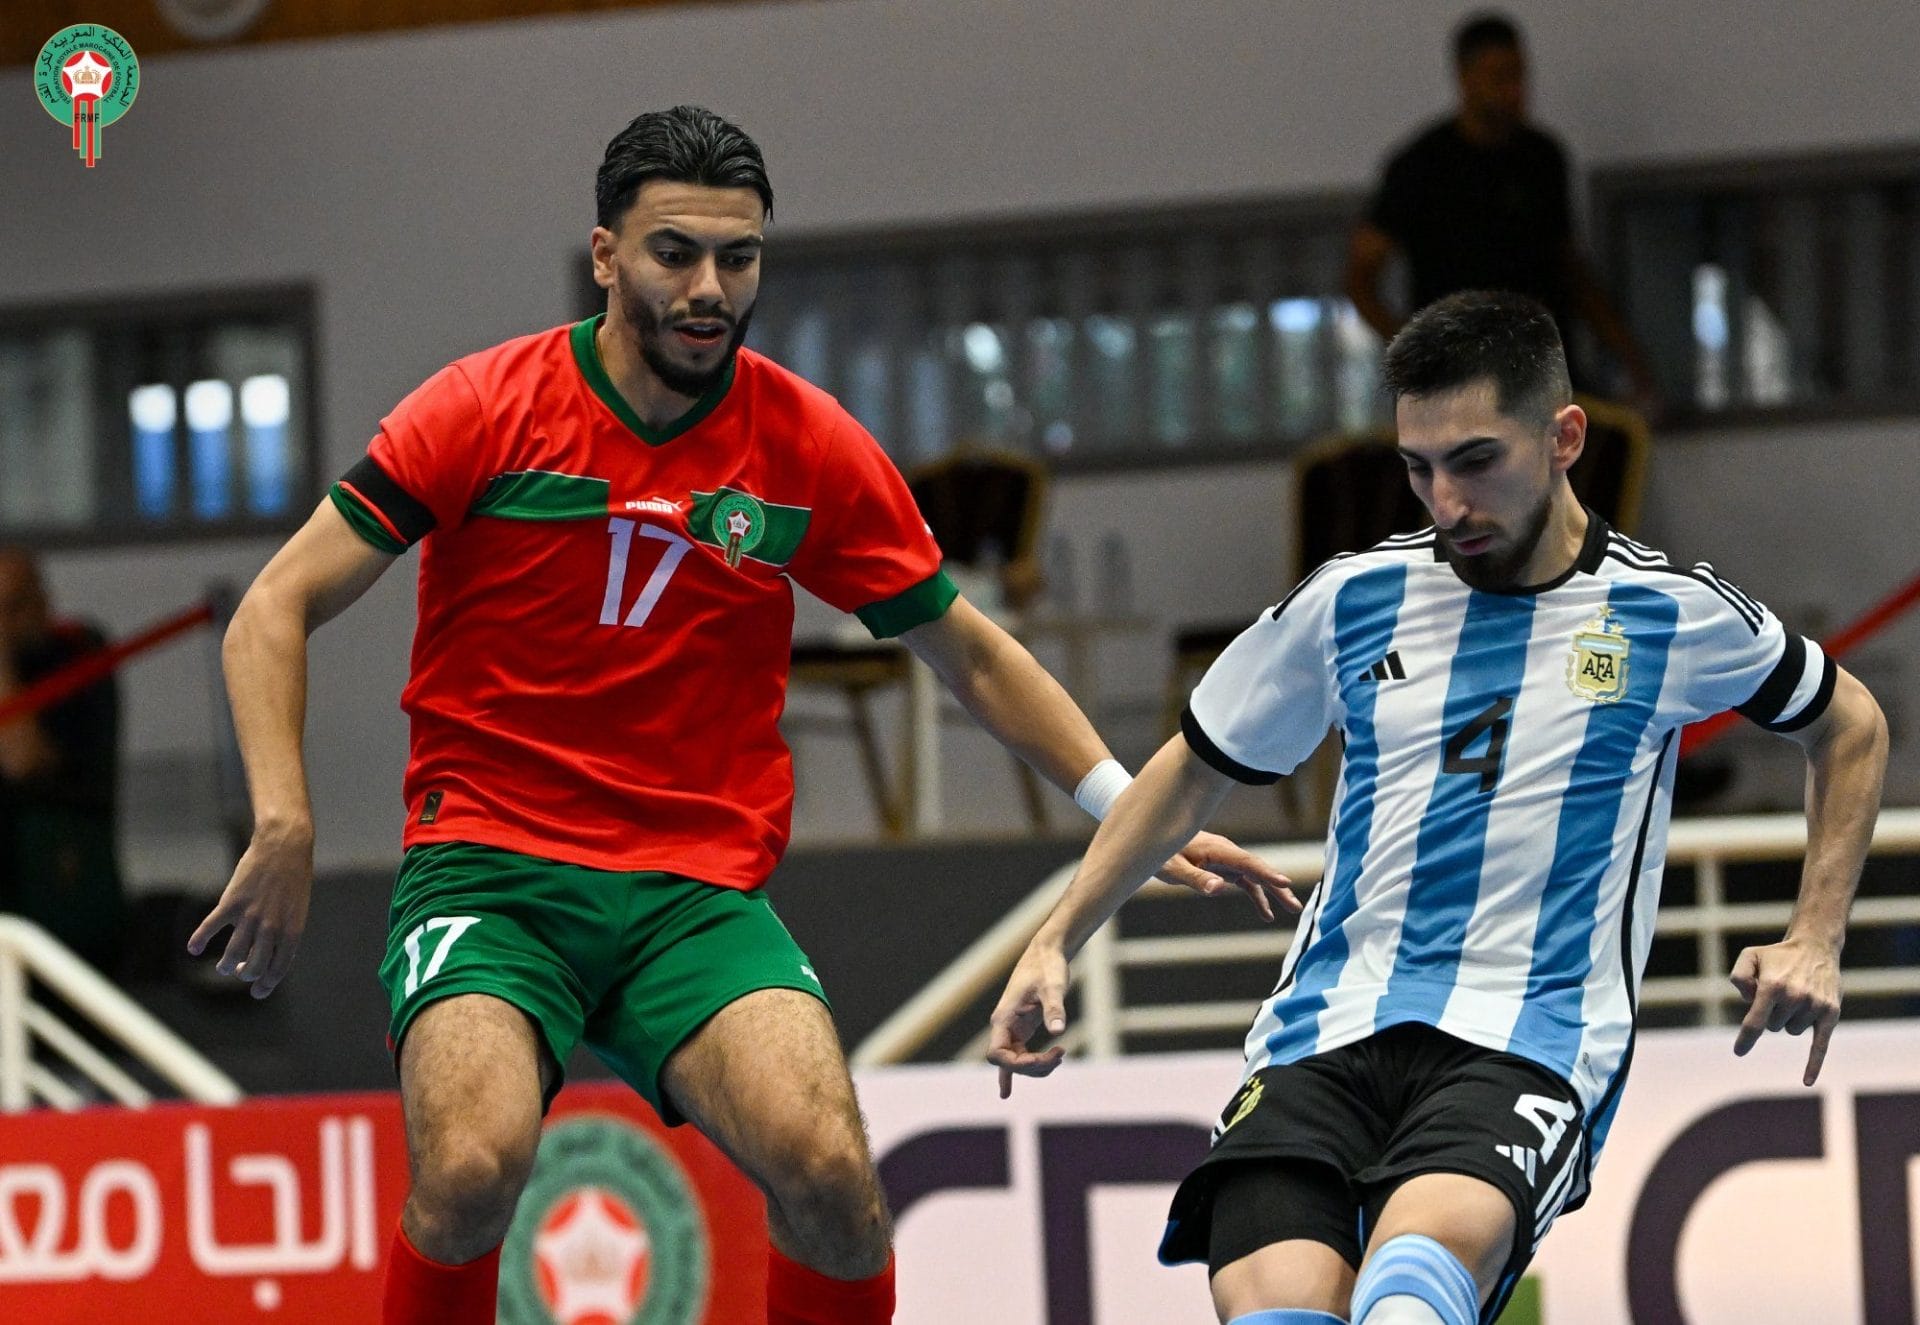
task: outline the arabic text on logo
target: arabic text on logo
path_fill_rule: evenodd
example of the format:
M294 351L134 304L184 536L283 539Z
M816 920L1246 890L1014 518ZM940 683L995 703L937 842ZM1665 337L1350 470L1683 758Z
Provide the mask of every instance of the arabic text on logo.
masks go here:
M139 65L131 46L116 31L98 24L77 24L58 31L43 46L33 66L36 95L53 119L70 127L71 146L90 169L102 155L103 128L119 119L133 103L139 87Z

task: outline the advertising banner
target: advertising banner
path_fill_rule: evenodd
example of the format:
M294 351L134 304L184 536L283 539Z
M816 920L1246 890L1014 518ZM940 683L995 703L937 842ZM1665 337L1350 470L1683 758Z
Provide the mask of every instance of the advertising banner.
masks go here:
M1911 1171L1920 1146L1920 1022L1842 1022L1817 1087L1801 1086L1808 1039L1770 1035L1744 1060L1731 1054L1735 1028L1645 1033L1587 1205L1554 1225L1503 1325L1913 1325L1915 1320ZM1017 1081L1011 1101L999 1101L992 1073L970 1068L896 1069L860 1077L861 1093L898 1221L901 1322L935 1325L991 1320L1004 1325L1140 1325L1213 1321L1202 1267L1160 1268L1154 1258L1174 1183L1205 1150L1210 1129L1240 1078L1237 1054L1139 1057L1108 1064L1067 1063L1047 1081Z
M1912 1325L1915 1317L1911 1157L1920 1147L1920 1022L1843 1023L1818 1087L1800 1086L1807 1041L1770 1036L1744 1061L1732 1057L1733 1028L1645 1034L1587 1206L1553 1227L1506 1325ZM397 1096L370 1094L251 1101L233 1109L186 1107L33 1114L0 1120L0 1321L224 1325L228 1322L370 1322L378 1320L381 1264L406 1191L406 1162ZM1161 1268L1154 1257L1173 1185L1205 1151L1211 1126L1239 1080L1239 1056L1225 1053L1068 1063L1049 1081L1021 1081L1004 1102L986 1065L863 1072L857 1080L896 1225L902 1325L1162 1325L1213 1320L1201 1267ZM667 1131L624 1086L582 1083L561 1093L501 1261L501 1325L757 1325L764 1320L765 1221L759 1194L691 1128Z
M215 1325L260 1321L337 1325L379 1321L382 1264L407 1191L408 1171L398 1094L372 1093L256 1100L229 1109L180 1106L34 1113L0 1120L0 1321L56 1325ZM500 1320L509 1325L719 1325L764 1319L765 1227L761 1197L708 1142L687 1127L668 1132L637 1097L620 1085L578 1085L563 1090L549 1118L539 1158L502 1255Z

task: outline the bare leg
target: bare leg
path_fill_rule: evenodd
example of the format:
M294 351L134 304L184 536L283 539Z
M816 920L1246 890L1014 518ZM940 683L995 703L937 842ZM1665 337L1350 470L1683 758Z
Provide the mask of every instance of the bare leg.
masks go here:
M842 1049L826 1008L815 998L797 990L771 989L753 992L722 1009L668 1060L662 1075L664 1088L685 1116L720 1147L767 1195L770 1235L781 1253L829 1277L852 1281L879 1274L890 1257L890 1224Z
M1210 1281L1215 1309L1222 1323L1253 1312L1280 1309L1316 1310L1345 1317L1356 1275L1340 1254L1327 1245L1306 1238L1273 1243L1222 1267Z
M557 1066L530 1020L514 1006L486 994L463 994L440 999L423 1010L408 1029L402 1046L400 1073L412 1182L401 1225L420 1254L444 1264L463 1264L484 1254L503 1241L518 1199L531 1170L540 1135L543 1088L558 1077Z
M1505 1194L1488 1182L1462 1174L1432 1173L1415 1176L1395 1190L1383 1209L1369 1243L1368 1256L1389 1239L1404 1234L1421 1234L1433 1239L1453 1254L1473 1275L1483 1304L1496 1288L1512 1251L1515 1228L1514 1208Z
M1373 1234L1357 1283L1352 1315L1363 1325L1418 1321L1473 1325L1498 1285L1516 1235L1515 1211L1507 1196L1489 1182L1459 1174L1433 1173L1411 1178L1390 1195Z

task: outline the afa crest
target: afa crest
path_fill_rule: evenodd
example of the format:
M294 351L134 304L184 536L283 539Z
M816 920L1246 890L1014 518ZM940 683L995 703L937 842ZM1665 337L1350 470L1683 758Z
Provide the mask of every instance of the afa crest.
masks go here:
M1613 620L1611 607L1603 607L1597 615L1586 623L1574 634L1567 664L1567 679L1569 687L1575 695L1595 703L1615 703L1626 695L1630 647L1623 625Z
M1249 1081L1230 1110L1230 1117L1221 1130L1224 1132L1233 1128L1253 1112L1260 1102L1264 1088L1264 1080L1257 1076Z

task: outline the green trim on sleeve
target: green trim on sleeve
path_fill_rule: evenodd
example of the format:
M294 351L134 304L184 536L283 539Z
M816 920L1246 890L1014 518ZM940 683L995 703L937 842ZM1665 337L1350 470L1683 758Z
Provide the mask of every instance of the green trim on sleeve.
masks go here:
M357 535L378 551L396 556L406 553L408 545L395 538L361 503L355 500L337 482L329 488L329 497Z
M855 614L876 639L892 638L920 625L936 620L945 614L959 594L958 589L942 568L926 579L892 597L857 609Z

